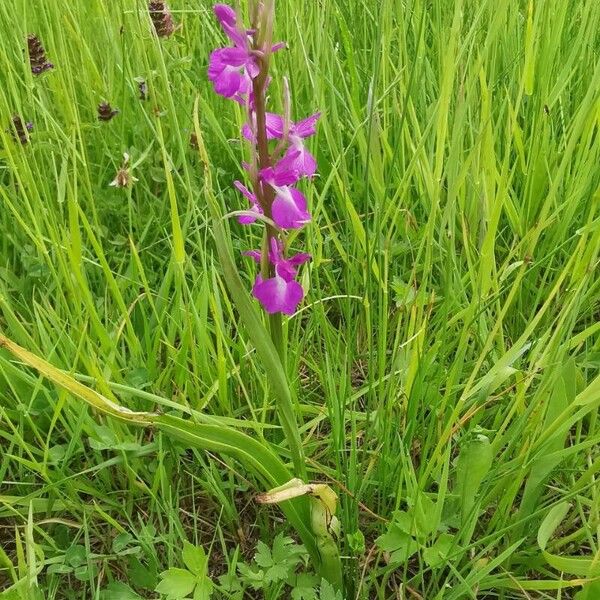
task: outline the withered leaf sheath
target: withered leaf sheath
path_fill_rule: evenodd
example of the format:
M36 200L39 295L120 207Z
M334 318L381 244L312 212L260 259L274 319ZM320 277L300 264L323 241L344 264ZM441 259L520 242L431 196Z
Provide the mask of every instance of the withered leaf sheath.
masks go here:
M9 130L15 140L20 142L23 145L27 144L29 140L29 134L33 129L33 123L29 122L24 122L22 118L18 115L14 115L12 118L12 126Z
M45 50L38 36L34 34L29 34L27 38L27 45L31 70L34 75L39 75L48 70L54 68L54 64L48 61Z
M149 13L155 29L156 33L159 37L170 37L175 32L176 28L172 15L165 1L163 0L151 0L148 6Z
M106 122L112 120L119 112L118 108L113 109L109 102L103 102L99 104L97 111L98 113L98 120Z

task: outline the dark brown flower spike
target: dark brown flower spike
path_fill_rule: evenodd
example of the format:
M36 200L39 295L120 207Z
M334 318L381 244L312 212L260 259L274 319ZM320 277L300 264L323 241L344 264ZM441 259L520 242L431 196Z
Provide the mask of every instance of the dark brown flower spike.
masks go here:
M12 127L6 131L10 132L14 139L19 142L23 145L27 144L29 140L29 134L33 129L33 123L29 122L24 122L22 118L18 115L14 115L12 119Z
M27 36L27 45L31 70L33 74L37 76L48 70L54 68L54 64L48 61L45 50L39 38L34 33Z
M153 0L149 2L148 9L149 13L157 35L160 37L170 37L175 32L176 28L170 9L164 0Z
M102 102L98 107L97 111L98 113L98 119L101 121L107 122L111 120L120 112L117 108L113 109L109 102Z

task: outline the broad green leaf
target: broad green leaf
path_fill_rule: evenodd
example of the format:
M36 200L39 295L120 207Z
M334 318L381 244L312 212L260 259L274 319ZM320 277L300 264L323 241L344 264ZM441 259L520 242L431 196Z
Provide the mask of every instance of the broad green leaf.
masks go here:
M136 556L129 556L127 574L130 582L137 587L153 591L157 584L157 567L155 559L149 560L148 566L143 565L139 558Z
M584 586L582 590L576 593L573 600L598 600L600 597L600 581L594 581Z
M377 538L376 543L379 548L391 554L390 562L395 563L403 563L416 553L419 547L418 542L410 535L406 533L396 525L392 524L387 533Z
M408 534L415 534L415 527L414 522L411 515L406 512L407 511L399 510L394 512L393 519L393 523L399 530L404 532Z
M412 510L415 516L416 530L417 537L424 538L428 536L436 530L438 525L437 520L437 512L435 504L425 493L419 491Z
M207 576L203 576L198 582L196 588L194 592L193 600L208 600L211 598L213 591L213 583Z
M237 567L241 578L251 585L254 589L258 589L262 588L264 580L264 570L260 569L256 569L251 567L245 563L239 563Z
M552 507L542 522L538 531L537 538L537 542L541 550L543 551L547 548L547 543L570 509L572 505L567 502L562 502Z
M206 573L207 561L206 553L202 547L193 545L185 540L182 553L183 562L189 571L196 575L203 575Z
M169 599L180 599L184 598L192 593L197 582L196 577L187 570L178 568L171 568L160 574L161 580L154 591L167 595Z
M456 486L455 493L460 497L461 515L462 524L464 524L472 511L477 493L482 482L492 466L493 455L490 441L485 435L478 435L475 439L468 441L465 446L461 448L457 465Z
M593 578L600 577L600 561L596 558L586 558L554 555L544 551L543 555L549 565L561 572L571 575L575 575L579 577Z
M437 539L433 546L423 549L422 553L424 560L429 567L434 568L446 564L448 559L448 554L455 545L455 536L443 532Z
M133 540L133 536L127 532L123 532L114 538L112 545L113 552L118 554L127 548L127 547Z
M71 566L76 567L81 565L85 563L87 559L87 552L85 546L77 544L79 545L74 545L67 549L65 556L65 562Z
M322 579L319 591L319 600L344 600L343 596L341 591L335 589L329 582L324 579Z
M268 489L283 485L292 479L292 475L283 462L268 445L235 428L231 423L218 425L218 418L210 424L200 423L168 415L132 411L112 401L77 381L73 377L0 335L0 347L4 347L23 362L95 409L130 423L143 426L155 426L179 441L200 449L229 455L239 461L263 481ZM310 528L310 513L306 498L301 497L281 504L281 508L292 525L297 531L316 564L320 565L320 559L314 536Z
M148 423L152 421L152 413L135 412L117 404L88 387L82 384L66 373L58 369L49 363L21 347L2 335L0 335L0 347L5 347L15 356L47 378L70 392L75 396L83 400L91 406L120 419L139 424Z
M300 573L287 583L292 587L291 594L292 600L317 600L316 586L320 583L318 577L308 573Z
M140 596L126 584L121 582L112 582L100 592L100 600L143 600L141 596Z

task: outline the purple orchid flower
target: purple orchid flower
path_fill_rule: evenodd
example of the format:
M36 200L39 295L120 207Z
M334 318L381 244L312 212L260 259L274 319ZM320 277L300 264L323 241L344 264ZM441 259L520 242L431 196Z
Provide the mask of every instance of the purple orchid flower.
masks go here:
M284 250L284 246L282 241L275 238L271 238L268 256L270 262L275 268L277 273L282 277L288 281L294 279L297 273L297 267L311 260L312 256L307 253L298 253L288 258L284 258L283 254ZM260 264L262 258L261 251L257 250L243 251L243 255L250 257L256 262Z
M232 98L239 94L247 94L252 86L252 79L258 75L259 69L256 58L248 48L230 47L217 49L211 53L208 71L208 77L212 81L216 93L228 98Z
M294 313L304 296L303 288L295 279L297 272L297 267L311 259L310 254L300 253L287 259L283 258L283 245L281 241L272 238L269 253L269 259L274 268L274 276L264 280L260 273L256 279L252 292L254 296L262 305L267 313L271 314L280 312L290 315ZM260 264L261 258L261 253L257 251L250 251L243 254L252 258Z
M317 163L314 157L307 149L303 140L316 134L316 125L320 117L320 113L316 113L296 123L290 123L288 130L288 140L290 145L284 157L288 164L290 169L295 170L302 176L313 177L317 169ZM283 116L272 113L266 113L266 126L268 139L282 139L285 134L285 122ZM248 141L254 141L251 125L245 124L242 130L242 134ZM253 121L255 115L252 113Z
M277 226L283 229L300 229L311 220L311 216L307 209L307 202L303 192L291 186L299 179L299 172L290 168L290 161L283 159L274 167L263 169L260 173L262 181L271 186L275 193L275 197L271 207L271 212L273 220Z
M255 194L251 192L248 188L239 181L235 181L234 186L250 201L251 205L250 211L254 212L258 215L262 215L263 211L257 199ZM242 215L238 217L238 222L242 224L250 224L256 221L257 217L252 215Z
M254 31L245 29L239 24L235 10L226 4L216 4L213 8L215 14L228 38L233 42L233 47L220 48L212 52L209 61L208 76L218 94L225 97L241 101L251 92L253 79L257 77L260 71L259 58L260 52L253 49L251 42ZM271 53L283 48L285 44L276 44L271 47Z
M220 95L229 98L233 98L239 95L248 94L252 86L252 79L259 75L260 69L257 58L251 47L249 34L238 25L236 12L230 7L223 4L214 5L214 11L225 33L233 43L233 47L220 48L212 52L209 60L208 77L213 83L215 91Z
M294 280L288 281L278 275L265 280L259 274L252 289L252 293L257 300L261 303L266 312L270 314L281 313L292 315L305 295L302 286Z
M313 155L309 152L304 144L304 139L313 135L316 133L316 124L320 117L320 113L316 113L311 116L296 123L291 123L288 136L290 144L284 159L290 161L290 167L296 170L303 175L310 178L313 177L317 169L317 163Z
M298 122L290 122L286 117L267 111L267 89L270 83L268 55L284 47L284 43L272 43L273 4L258 2L254 13L252 29L246 28L233 7L219 3L214 5L214 12L231 46L214 50L210 56L208 74L216 92L239 103L247 112L247 122L240 133L252 144L252 159L242 163L252 182L252 187L248 188L240 181L235 181L234 186L250 202L250 209L237 219L242 225L256 222L261 215L268 214L278 229L300 229L311 220L305 195L294 186L303 177L313 178L317 168L316 160L305 146L305 139L315 134L320 112ZM267 312L293 314L304 297L302 286L296 281L298 267L310 259L310 255L302 253L286 258L280 232L269 227L265 234L268 241L268 252L253 250L243 253L263 266L263 272L268 268L269 276L258 274L252 292ZM268 141L282 140L274 149L258 144L258 133ZM258 132L258 115L264 131ZM288 106L290 100L287 96L283 103Z
M265 115L267 138L268 140L279 139L283 138L283 122L280 116L274 113L267 112ZM251 142L255 142L255 137L253 131L256 127L256 120L255 115L252 111L253 129L249 124L245 124L242 128L242 134L244 138Z

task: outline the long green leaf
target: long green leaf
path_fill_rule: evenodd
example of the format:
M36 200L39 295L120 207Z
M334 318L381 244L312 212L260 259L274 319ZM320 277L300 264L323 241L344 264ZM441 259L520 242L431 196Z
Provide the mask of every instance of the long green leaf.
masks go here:
M292 479L292 474L279 457L265 442L261 442L231 425L220 425L199 423L173 416L146 412L134 412L118 404L79 382L71 376L13 342L0 334L0 346L5 348L26 365L37 370L40 374L98 411L135 425L157 428L180 442L199 449L231 456L260 479L267 489L282 485ZM296 530L310 553L319 565L319 555L314 537L309 525L310 521L309 507L305 498L299 498L283 503L281 507L290 523Z
M208 157L204 144L198 118L198 99L196 99L194 110L194 126L201 159L204 163L205 187L205 195L213 221L213 233L226 284L233 299L248 333L263 363L276 399L280 420L290 448L294 464L295 474L302 479L306 479L306 469L303 449L291 395L284 369L276 349L239 275L231 254L218 204L213 192L211 174Z

